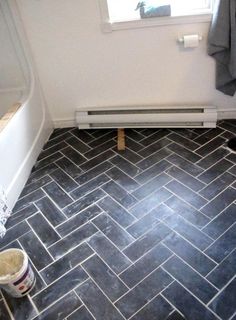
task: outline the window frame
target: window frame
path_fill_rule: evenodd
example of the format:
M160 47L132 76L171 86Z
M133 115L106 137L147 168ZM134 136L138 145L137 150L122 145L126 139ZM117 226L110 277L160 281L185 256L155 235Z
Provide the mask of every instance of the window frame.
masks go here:
M107 0L98 0L99 2L100 9L102 21L101 27L103 32L108 33L113 31L129 29L133 29L150 27L170 25L185 24L204 23L212 21L212 15L213 5L215 0L210 0L210 9L204 9L202 12L200 11L195 14L191 14L187 15L165 17L151 18L133 20L119 21L113 21L115 22L110 21L109 13L108 4Z

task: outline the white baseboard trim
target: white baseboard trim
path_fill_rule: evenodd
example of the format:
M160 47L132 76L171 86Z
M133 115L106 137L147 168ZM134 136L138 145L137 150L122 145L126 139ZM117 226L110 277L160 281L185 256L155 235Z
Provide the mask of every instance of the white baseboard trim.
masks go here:
M75 127L76 125L75 118L66 118L64 119L57 119L53 120L54 129L55 128L64 128Z
M219 107L218 112L218 120L231 119L236 119L236 107L235 105L235 109L222 109L224 108L220 109Z

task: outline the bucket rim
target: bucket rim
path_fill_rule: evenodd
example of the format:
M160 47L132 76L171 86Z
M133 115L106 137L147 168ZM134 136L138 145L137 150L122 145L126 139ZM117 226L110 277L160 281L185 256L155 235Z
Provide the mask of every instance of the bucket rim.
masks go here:
M28 264L28 257L25 251L21 249L17 248L11 248L0 251L0 256L8 252L20 252L23 256L23 261L22 265L18 271L10 277L6 279L6 276L2 277L0 275L0 284L7 284L11 283L15 281L21 276L22 272L24 272Z

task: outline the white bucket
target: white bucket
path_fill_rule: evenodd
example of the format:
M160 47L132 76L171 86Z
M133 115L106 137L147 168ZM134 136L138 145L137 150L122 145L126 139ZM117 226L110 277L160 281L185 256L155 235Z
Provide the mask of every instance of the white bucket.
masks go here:
M13 297L19 298L24 296L30 292L34 286L35 282L35 277L32 269L29 263L28 257L24 251L19 249L10 249L0 252L0 287L2 288Z

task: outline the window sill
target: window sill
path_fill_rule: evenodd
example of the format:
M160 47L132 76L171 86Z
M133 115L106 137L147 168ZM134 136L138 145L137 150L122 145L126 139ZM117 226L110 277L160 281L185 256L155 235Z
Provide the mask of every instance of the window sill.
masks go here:
M210 12L208 13L194 15L178 16L153 18L147 19L132 20L128 21L106 22L102 23L102 31L106 33L109 33L113 31L132 29L151 27L160 26L171 25L184 24L203 23L210 22L212 19L212 15Z

